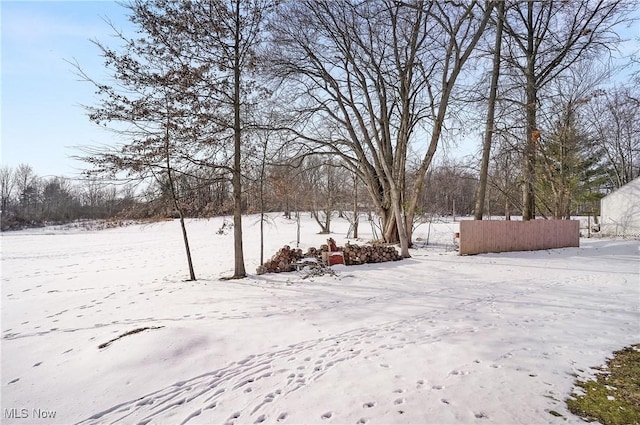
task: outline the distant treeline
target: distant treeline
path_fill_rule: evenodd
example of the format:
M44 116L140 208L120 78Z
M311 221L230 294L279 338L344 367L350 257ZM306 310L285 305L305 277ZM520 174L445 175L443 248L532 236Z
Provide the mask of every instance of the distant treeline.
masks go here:
M104 219L144 219L177 216L166 182L154 181L143 188L139 185L110 183L102 180L60 177L39 177L30 165L22 164L14 169L6 166L0 168L1 231L16 230L53 224L62 224L79 220ZM245 189L243 199L243 213L283 211L289 218L294 211L309 211L317 220L320 231L330 231L331 217L352 214L355 207L364 212L375 212L361 182L356 188L351 171L310 157L301 171L282 166L271 166L262 180L248 170L245 176ZM477 178L463 163L439 165L427 174L427 183L431 189L421 199L422 212L434 215L472 215ZM232 191L230 181L201 174L179 175L175 182L181 207L187 217L197 218L231 214L233 210ZM492 198L494 203L502 207L505 203L498 191Z
M15 169L5 166L0 169L1 225L2 231L42 226L49 223L54 224L65 223L80 219L104 219L124 214L136 210L140 202L136 200L130 188L104 184L96 180L77 181L62 177L43 178L38 176L29 165L22 164Z
M22 164L14 169L7 166L0 167L0 206L1 214L0 227L2 231L17 230L54 224L62 224L80 220L103 219L143 219L176 216L175 208L169 197L165 183L158 181L150 183L143 187L139 184L115 183L95 178L39 177L30 165ZM204 184L202 180L195 178L179 178L180 201L189 217L208 217L231 212L228 185L223 182Z

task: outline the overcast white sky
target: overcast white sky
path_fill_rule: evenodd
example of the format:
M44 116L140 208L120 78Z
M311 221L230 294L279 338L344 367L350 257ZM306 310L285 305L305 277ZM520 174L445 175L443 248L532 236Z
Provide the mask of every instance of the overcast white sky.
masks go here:
M79 152L74 147L81 145L93 145L112 142L112 135L91 123L80 105L94 103L94 89L90 84L79 82L72 66L64 60L77 60L90 75L100 77L104 72L97 48L89 40L98 39L108 43L112 31L103 18L108 18L121 28L130 28L123 7L112 1L4 1L0 2L2 31L1 106L1 164L15 167L22 163L30 164L39 176L64 175L70 177L78 175L84 164L69 158ZM640 35L640 24L635 24L628 33L637 38L625 47L626 52L637 47L637 39ZM457 151L467 154L476 150L478 144L468 140L473 146L462 146Z

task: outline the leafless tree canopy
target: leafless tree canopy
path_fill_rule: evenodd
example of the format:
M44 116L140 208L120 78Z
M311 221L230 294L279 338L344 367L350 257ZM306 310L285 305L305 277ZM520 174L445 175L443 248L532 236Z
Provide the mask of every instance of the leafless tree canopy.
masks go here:
M285 90L292 91L297 99L292 112L299 119L293 130L310 152L320 152L340 156L365 184L372 201L383 220L385 241L400 241L404 257L408 255L412 223L423 178L433 159L447 115L447 108L457 80L487 24L492 6L474 1L463 4L432 2L323 2L307 0L287 3L274 15L269 27L271 45L265 54L271 74L281 80ZM410 182L407 167L407 155L412 144L419 144L424 156Z

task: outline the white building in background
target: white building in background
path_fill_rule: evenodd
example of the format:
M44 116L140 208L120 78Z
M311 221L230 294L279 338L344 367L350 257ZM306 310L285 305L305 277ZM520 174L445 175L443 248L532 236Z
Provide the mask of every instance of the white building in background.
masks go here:
M622 187L601 199L601 231L602 235L623 236L640 237L640 176Z

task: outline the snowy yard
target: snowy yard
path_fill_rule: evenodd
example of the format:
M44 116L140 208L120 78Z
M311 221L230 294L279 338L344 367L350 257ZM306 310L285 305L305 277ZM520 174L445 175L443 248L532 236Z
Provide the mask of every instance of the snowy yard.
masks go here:
M189 282L178 222L166 222L97 231L45 229L2 234L2 399L2 423L83 424L120 423L124 424L305 423L319 424L474 423L482 424L583 423L564 406L576 376L590 376L590 367L601 364L612 351L640 341L640 241L582 238L580 248L458 257L451 240L457 223L425 224L414 233L431 244L411 251L412 258L398 262L334 268L339 275L303 279L303 273L254 275L259 262L259 236L256 216L245 218L245 259L250 278L237 281L218 280L233 273L232 233L218 234L223 218L188 222L198 282ZM266 229L265 258L286 244L295 245L296 223L277 215ZM318 246L327 239L307 215L302 218L301 248ZM343 246L348 224L336 219L332 237ZM147 327L151 328L116 340L103 349L98 347L127 332ZM367 222L361 224L363 242L372 238Z

